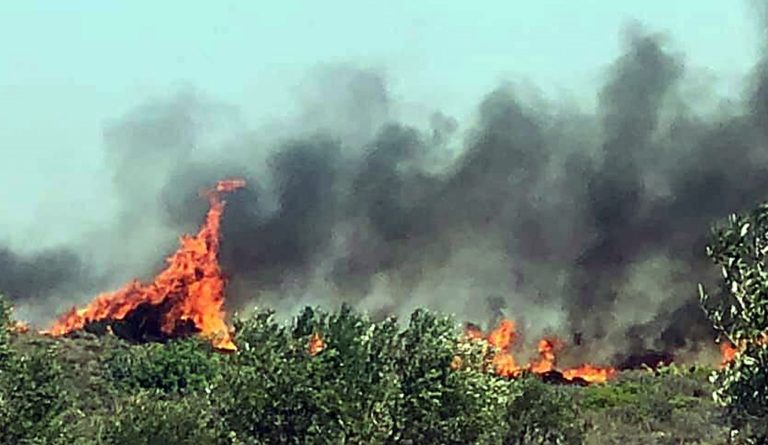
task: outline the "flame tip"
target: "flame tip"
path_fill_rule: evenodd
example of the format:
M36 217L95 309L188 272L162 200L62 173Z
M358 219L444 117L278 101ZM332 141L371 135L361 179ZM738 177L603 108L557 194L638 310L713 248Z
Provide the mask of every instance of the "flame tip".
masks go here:
M170 337L177 336L176 332L185 330L184 326L191 323L199 334L209 338L216 349L232 351L237 349L232 341L223 310L225 279L218 262L220 230L220 221L224 206L219 193L232 191L245 186L246 182L241 178L230 178L218 182L209 195L210 207L204 222L196 235L184 235L180 237L180 246L177 251L166 259L166 267L148 285L133 279L116 291L96 296L88 305L80 309L73 308L66 312L45 332L57 337L82 328L91 322L123 320L142 306L148 306L164 312L159 317L160 330Z

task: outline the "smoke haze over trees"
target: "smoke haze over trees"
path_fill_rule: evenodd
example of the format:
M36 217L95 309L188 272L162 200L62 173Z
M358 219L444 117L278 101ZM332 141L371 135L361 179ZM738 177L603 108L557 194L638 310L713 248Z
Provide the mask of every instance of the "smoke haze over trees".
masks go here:
M435 110L426 122L398 120L385 78L375 71L341 66L323 70L297 121L267 136L259 132L220 136L230 109L190 90L142 106L106 127L103 147L120 211L115 224L60 250L30 256L0 248L0 290L21 305L61 308L88 300L99 285L117 285L135 275L148 276L173 248L178 235L195 230L207 207L197 193L222 177L244 176L249 188L230 195L223 221L222 266L231 279L227 301L234 310L254 304L272 306L287 313L304 304L349 302L377 314L406 314L418 306L457 313L461 318L484 322L498 310L532 330L581 335L583 351L597 357L623 351L694 349L712 336L708 323L697 307L696 282L711 280L712 270L703 251L709 224L733 212L750 208L768 196L768 70L759 59L744 97L729 97L724 107L700 108L692 98L710 93L703 87L688 85L685 59L665 37L634 28L626 32L623 54L613 64L594 111L532 97L530 91L504 83L479 100L473 122L460 122Z

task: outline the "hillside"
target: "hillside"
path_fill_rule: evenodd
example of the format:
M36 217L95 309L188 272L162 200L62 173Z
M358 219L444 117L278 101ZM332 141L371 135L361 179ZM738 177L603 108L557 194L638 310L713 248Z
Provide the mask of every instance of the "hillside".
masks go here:
M66 337L52 338L29 332L11 334L7 372L0 373L0 417L3 421L2 443L177 444L503 444L566 443L607 444L727 444L727 419L713 401L706 369L668 367L655 370L621 372L607 383L584 386L547 384L536 377L503 378L486 371L487 353L475 343L460 340L461 334L452 320L421 311L414 313L407 328L401 331L393 320L375 323L346 309L331 314L308 309L288 324L275 323L269 312L256 313L236 325L237 353L220 353L196 337L163 343L131 344L110 334L101 336L79 332ZM462 367L455 367L456 357L461 357Z

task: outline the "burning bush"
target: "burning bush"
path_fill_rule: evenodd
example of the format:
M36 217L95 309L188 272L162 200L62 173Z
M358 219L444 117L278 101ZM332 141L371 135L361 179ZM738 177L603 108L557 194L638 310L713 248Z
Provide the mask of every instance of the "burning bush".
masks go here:
M100 323L108 325L116 322L122 332L132 331L130 337L141 339L147 336L151 338L174 338L198 332L209 339L219 349L231 351L236 348L231 340L223 309L225 280L219 264L220 234L221 218L225 204L221 195L245 186L245 182L239 178L219 181L214 188L203 192L209 201L210 207L203 225L195 236L186 235L180 238L180 248L167 259L167 266L152 282L144 284L135 279L117 291L100 294L84 308L79 310L73 308L58 319L47 333L55 336L62 335Z
M700 401L697 395L679 397L661 391L648 398L629 386L577 400L574 385L564 387L543 384L547 382L584 384L609 382L617 370L589 365L559 370L555 356L566 344L553 337L538 341L538 357L524 365L512 354L518 335L513 320L503 320L487 335L474 325L461 332L453 319L421 310L414 312L404 331L393 318L378 323L346 306L333 313L307 308L290 324L277 323L269 310L235 321L234 339L224 320L224 277L218 262L218 230L224 203L218 194L244 185L239 181L223 181L208 196L212 207L198 235L182 237L181 248L168 259L168 267L149 284L133 282L116 292L99 296L83 310L66 313L49 332L56 336L82 329L114 333L131 340L160 340L164 342L130 347L111 336L94 337L108 350L95 366L95 378L82 378L83 369L77 366L70 372L48 348L31 355L14 353L8 339L35 335L13 327L7 307L0 301L0 398L0 424L9 443L46 442L49 436L76 438L96 436L104 443L145 443L151 439L172 443L284 444L289 443L443 444L580 443L585 432L579 409L602 410L593 400L629 400L642 407L626 424L648 424L648 418L678 416L678 409ZM763 415L765 391L753 396L749 385L765 385L765 370L753 365L765 359L765 345L755 327L766 320L760 268L737 256L753 226L739 223L739 240L729 240L709 252L726 267L727 290L748 316L746 325L739 312L714 310L709 314L737 348L722 375L720 398L753 416ZM66 390L80 385L102 391L108 399L97 405L70 398ZM763 251L764 238L747 240ZM79 341L76 337L60 340L61 344ZM203 338L185 338L198 332ZM58 341L43 337L49 345Z

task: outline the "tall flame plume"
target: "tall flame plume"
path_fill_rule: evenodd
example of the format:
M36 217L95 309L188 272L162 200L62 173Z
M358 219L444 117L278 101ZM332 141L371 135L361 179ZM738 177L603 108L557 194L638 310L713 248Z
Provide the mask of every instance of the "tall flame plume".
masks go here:
M243 179L229 179L218 182L214 188L203 192L210 205L204 224L195 236L185 235L181 237L179 249L166 260L167 266L152 282L145 284L134 279L119 290L99 295L83 309L74 308L61 316L46 333L53 336L59 336L81 329L93 322L123 320L143 304L161 309L160 330L170 338L192 327L203 336L210 339L216 349L232 351L236 348L225 320L224 303L225 280L218 261L220 246L220 223L225 204L221 194L246 186Z

